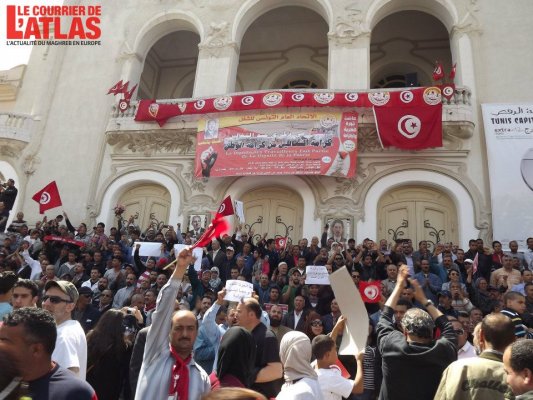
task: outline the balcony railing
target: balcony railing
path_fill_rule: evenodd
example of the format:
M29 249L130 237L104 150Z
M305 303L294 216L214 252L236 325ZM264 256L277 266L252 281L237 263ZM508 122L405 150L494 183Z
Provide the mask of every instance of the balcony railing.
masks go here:
M459 123L464 122L473 123L473 119L471 101L471 93L469 88L455 88L454 96L448 101L443 96L443 123ZM155 129L159 129L155 122L145 123L138 123L133 120L137 111L138 101L130 101L130 107L123 113L120 111L117 104L113 105L111 113L111 117L106 131L110 133L117 133L123 131L142 131ZM197 115L185 115L178 118L170 119L164 129L193 129L197 127L196 122L199 116ZM158 103L175 103L190 101L190 99L157 99ZM304 91L313 93L322 92L331 92L331 90L325 89L310 89ZM405 89L400 88L388 91L400 91ZM272 90L267 90L263 91L256 91L253 93L262 92L268 92ZM179 120L179 124L171 123ZM227 94L234 95L238 93ZM246 92L241 92L240 95Z
M31 116L23 114L9 113L0 113L0 138L11 139L28 143L31 139L33 130L36 122Z

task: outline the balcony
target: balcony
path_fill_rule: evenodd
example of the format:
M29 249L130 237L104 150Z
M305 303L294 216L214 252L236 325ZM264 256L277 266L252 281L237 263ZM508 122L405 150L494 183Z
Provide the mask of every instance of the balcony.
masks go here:
M185 115L171 119L161 128L154 122L137 122L133 120L137 110L138 101L131 101L130 108L123 113L118 109L118 105L113 106L106 130L108 144L136 151L150 146L152 151L163 148L170 150L168 145L160 145L174 140L181 143L179 146L176 142L176 148L187 148L186 152L190 152L194 144L193 140L196 132L199 115ZM459 150L465 148L463 141L473 136L474 126L473 111L471 103L471 91L466 88L456 88L454 95L449 101L443 98L443 133L446 150ZM359 108L359 136L358 141L362 151L376 152L382 150L377 137L373 113L371 108ZM158 100L159 103L176 103L190 101L190 99L171 99L167 100ZM331 90L321 89L319 90L306 90L306 92L331 92ZM153 141L152 146L147 145L151 139ZM266 110L256 110L258 114ZM185 135L175 135L181 132ZM242 94L244 93L235 93L230 95ZM404 89L393 89L399 91ZM226 113L222 115L232 115ZM279 92L284 90L275 90Z
M27 143L31 140L32 134L36 122L31 115L11 113L0 113L0 139L8 139L15 140Z

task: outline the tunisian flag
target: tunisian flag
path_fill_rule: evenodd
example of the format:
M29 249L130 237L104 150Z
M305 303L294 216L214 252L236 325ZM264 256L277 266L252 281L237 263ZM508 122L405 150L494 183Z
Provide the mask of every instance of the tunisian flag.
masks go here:
M230 196L227 196L224 200L219 207L215 216L211 223L200 237L197 242L192 245L193 250L195 248L207 246L212 240L227 233L230 228L228 222L224 218L227 216L234 214L234 210L232 201Z
M416 106L400 105L392 107L373 107L378 135L383 148L393 146L400 149L415 150L442 146L442 103L434 105L420 105Z
M368 303L378 303L381 298L381 281L375 281L369 282L361 281L359 284L359 289L363 302Z
M39 210L40 214L44 214L44 212L50 209L61 206L62 202L59 193L58 188L55 181L52 181L41 190L34 194L32 198L35 201L39 203Z

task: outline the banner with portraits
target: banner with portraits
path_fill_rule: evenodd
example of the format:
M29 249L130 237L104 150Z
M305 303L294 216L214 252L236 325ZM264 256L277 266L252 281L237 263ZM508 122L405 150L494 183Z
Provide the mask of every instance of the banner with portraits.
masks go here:
M234 116L199 120L197 139L195 177L245 176L258 175L322 175L344 177L351 177L355 175L357 151L358 117L356 112L275 112L266 114Z
M526 250L526 238L532 236L533 216L530 209L533 202L533 103L528 104L482 104L483 117L488 155L488 160L492 206L493 237L501 242L504 249L508 249L509 240L517 240L520 250Z

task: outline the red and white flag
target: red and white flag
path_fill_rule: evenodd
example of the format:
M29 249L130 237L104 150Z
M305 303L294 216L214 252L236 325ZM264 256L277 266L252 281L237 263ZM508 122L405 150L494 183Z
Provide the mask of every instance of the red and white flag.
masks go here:
M426 105L414 106L404 105L392 107L373 107L374 111L378 136L383 147L389 147L393 146L400 149L415 150L442 146L442 103L432 105Z
M225 234L229 231L230 227L228 223L224 218L225 217L234 214L234 210L232 201L230 196L227 196L224 200L219 207L215 216L211 223L200 237L197 242L192 245L193 250L195 248L207 246L212 240Z
M223 201L219 207L215 216L215 219L221 217L232 215L235 213L233 203L230 196L228 195Z
M456 71L457 63L454 63L454 64L449 74L449 78L453 83L456 73Z
M50 209L61 206L62 202L59 193L58 188L55 181L52 181L41 190L35 194L32 198L35 201L39 203L39 210L40 214L44 214L44 212Z
M275 246L276 250L280 251L285 249L287 245L287 237L279 237L275 239Z
M474 258L473 263L473 275L476 274L478 268L479 260L479 253L477 252Z
M436 81L440 80L444 78L444 73L443 68L441 62L437 61L435 67L433 71L433 80Z
M359 284L359 289L363 302L368 303L378 303L381 298L381 281L375 281L369 282L361 281Z

